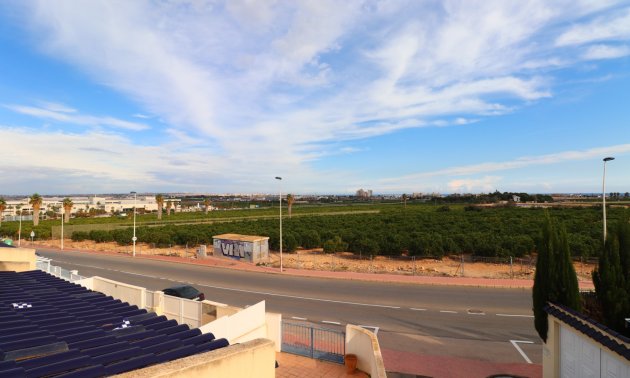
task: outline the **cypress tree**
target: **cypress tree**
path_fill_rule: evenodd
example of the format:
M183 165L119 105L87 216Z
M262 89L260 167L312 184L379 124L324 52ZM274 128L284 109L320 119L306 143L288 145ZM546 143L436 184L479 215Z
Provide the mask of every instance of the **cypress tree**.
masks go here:
M630 273L628 267L630 260L630 226L627 215L625 213L615 228L609 233L602 252L597 270L593 272L593 278L597 299L601 306L604 318L604 323L609 327L619 332L629 334L625 327L624 320L630 313Z
M534 283L532 291L535 321L535 327L542 340L546 342L548 329L548 317L543 308L548 301L568 306L576 310L581 310L581 301L577 277L572 263L566 230L556 222L551 219L547 212L542 230L542 235L537 249L538 253Z

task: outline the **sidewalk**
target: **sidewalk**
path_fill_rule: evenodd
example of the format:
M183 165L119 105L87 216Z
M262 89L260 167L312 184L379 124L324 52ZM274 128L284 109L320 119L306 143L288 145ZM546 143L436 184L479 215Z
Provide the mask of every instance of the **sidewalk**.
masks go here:
M480 287L515 288L532 289L534 280L528 279L504 279L461 277L430 276L376 273L339 272L286 268L281 272L278 268L259 266L243 262L209 256L204 259L188 258L172 256L140 255L136 255L137 258L165 261L222 268L273 274L280 274L292 276L307 277L341 279L408 284L469 286ZM67 248L63 251L80 252L86 252L120 256L120 253L110 252L75 250ZM592 281L579 281L580 290L594 290ZM62 251L58 248L35 245L33 247Z
M347 373L344 365L319 360L281 352L276 354L276 359L278 363L278 367L276 370L276 378L309 378L330 377L334 378L351 377L369 377L366 373L357 370L353 373Z
M400 373L405 373L418 376L427 377L454 378L484 378L496 375L505 375L534 378L538 378L542 377L542 365L537 364L515 363L496 363L485 361L446 356L441 356L423 355L407 352L382 349L382 355L389 372L391 370Z

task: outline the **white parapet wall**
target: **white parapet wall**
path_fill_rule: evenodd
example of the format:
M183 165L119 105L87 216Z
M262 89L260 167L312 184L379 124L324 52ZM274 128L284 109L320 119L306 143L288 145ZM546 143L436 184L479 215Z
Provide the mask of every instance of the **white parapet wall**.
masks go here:
M2 248L2 252L0 255L0 271L14 271L19 272L32 270L36 269L36 260L35 249L29 248Z
M346 354L353 354L357 356L357 368L365 372L374 378L387 378L379 343L376 335L372 332L359 326L348 324L346 327L346 347L345 345Z
M265 314L265 300L230 315L223 316L212 322L199 327L202 333L212 333L218 338L226 338L231 344L244 342L260 338L267 338L273 340L276 345L276 350L279 350L280 342L280 328L281 316L278 314ZM268 322L272 322L271 326ZM268 331L271 330L272 334Z
M266 312L267 338L272 340L275 344L275 352L281 352L282 330L282 313L274 313Z
M146 288L120 282L97 276L96 276L75 281L75 283L79 284L89 289L100 292L104 294L136 306L142 309L146 307Z

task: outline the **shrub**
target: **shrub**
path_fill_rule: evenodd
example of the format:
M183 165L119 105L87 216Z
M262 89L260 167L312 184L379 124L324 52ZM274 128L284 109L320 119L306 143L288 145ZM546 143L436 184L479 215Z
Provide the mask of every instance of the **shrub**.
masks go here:
M302 241L302 247L306 249L310 249L319 247L321 245L321 241L319 233L315 230L309 230L305 232L303 232L301 237Z
M332 253L339 252L347 250L348 246L348 244L343 241L340 236L336 236L332 239L330 239L325 242L324 241L323 248L325 253Z
M106 242L110 242L114 240L112 235L109 231L101 230L93 230L89 232L89 239L90 239L98 243Z
M88 232L80 231L74 231L71 236L71 239L74 241L83 241L91 238Z

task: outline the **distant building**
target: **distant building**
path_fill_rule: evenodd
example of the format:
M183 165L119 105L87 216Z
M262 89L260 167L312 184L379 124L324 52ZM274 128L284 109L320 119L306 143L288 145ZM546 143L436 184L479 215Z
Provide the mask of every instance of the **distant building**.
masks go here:
M102 210L109 213L132 211L135 203L136 208L145 212L157 211L158 206L154 196L139 196L134 200L134 196L129 196L122 198L100 197L69 197L73 203L71 214L75 214L80 211L89 212L91 209ZM25 216L30 216L33 210L28 197L23 199L13 200L6 201L7 205L3 214L9 221L16 220L19 214L18 207L24 217L22 220L26 220ZM43 217L48 210L60 214L63 209L63 201L65 197L43 197L39 215ZM165 198L164 207L166 207L166 202L171 201L174 211L181 211L180 198Z
M361 188L362 189L357 190L356 195L356 197L361 198L371 198L373 194L372 190L365 190Z

